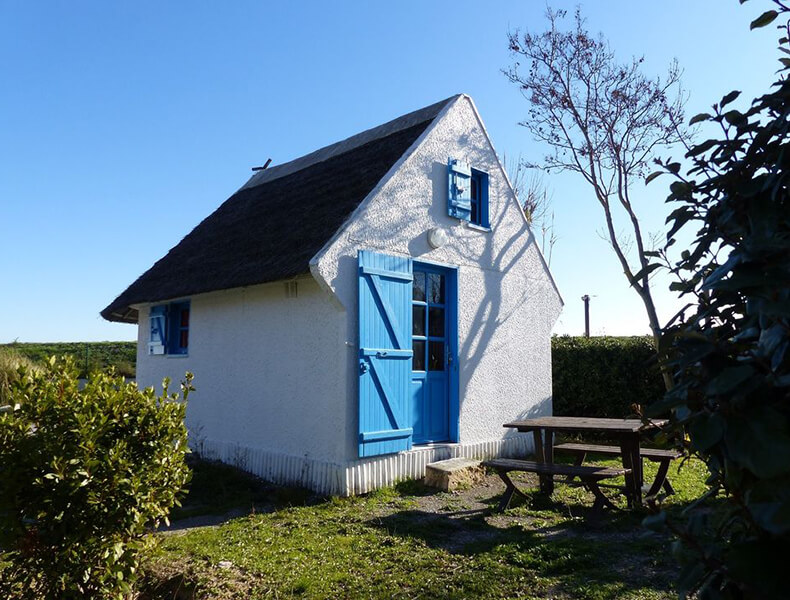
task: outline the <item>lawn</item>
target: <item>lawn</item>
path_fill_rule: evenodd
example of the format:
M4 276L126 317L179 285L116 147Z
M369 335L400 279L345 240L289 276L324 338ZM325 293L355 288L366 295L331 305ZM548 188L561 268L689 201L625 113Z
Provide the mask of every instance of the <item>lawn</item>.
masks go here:
M626 512L607 513L597 520L588 519L592 496L582 489L559 485L551 500L532 493L526 502L515 497L511 508L502 515L493 511L504 487L494 475L476 487L455 493L436 493L412 481L362 497L321 499L302 491L264 484L228 467L198 461L186 505L174 518L191 517L180 523L199 524L201 515L220 514L236 509L246 512L219 525L179 529L157 535L157 549L145 560L143 598L513 598L568 598L591 599L622 598L664 599L677 597L672 586L677 570L667 538L641 528L642 515ZM670 477L678 493L665 502L670 511L678 511L704 491L704 465L693 462L671 468ZM537 483L529 476L523 476L525 486ZM647 478L655 468L647 463Z

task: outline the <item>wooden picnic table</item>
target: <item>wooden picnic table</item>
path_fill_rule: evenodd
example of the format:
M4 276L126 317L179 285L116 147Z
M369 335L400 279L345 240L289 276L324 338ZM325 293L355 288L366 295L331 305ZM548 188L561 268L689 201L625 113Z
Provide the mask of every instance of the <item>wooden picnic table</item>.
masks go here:
M625 475L625 494L631 507L641 506L643 478L640 450L641 437L647 431L663 426L667 420L656 420L646 424L638 419L620 419L581 417L550 416L520 420L504 424L504 427L515 429L520 432L533 432L537 462L550 464L554 463L554 432L601 433L618 440L624 468L628 470ZM554 482L552 476L540 475L541 490L548 494L552 494ZM664 481L654 483L653 488L659 487Z

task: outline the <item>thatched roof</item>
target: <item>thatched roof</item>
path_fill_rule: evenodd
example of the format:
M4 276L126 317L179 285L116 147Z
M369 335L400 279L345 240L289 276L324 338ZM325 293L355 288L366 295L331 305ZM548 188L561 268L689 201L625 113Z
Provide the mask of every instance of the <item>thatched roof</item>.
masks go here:
M137 322L137 311L131 305L162 301L202 293L277 281L309 272L309 261L339 229L355 209L420 135L453 97L409 114L285 164L260 171L132 284L100 313L105 319L123 322Z

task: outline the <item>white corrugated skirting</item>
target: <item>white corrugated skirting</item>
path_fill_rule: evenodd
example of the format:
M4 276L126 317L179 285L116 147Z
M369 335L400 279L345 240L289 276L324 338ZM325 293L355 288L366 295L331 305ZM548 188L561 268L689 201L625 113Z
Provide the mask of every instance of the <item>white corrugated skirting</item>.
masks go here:
M352 461L342 464L322 461L306 456L285 455L228 442L201 440L198 448L194 448L202 457L230 464L264 479L279 484L305 487L322 494L346 496L365 493L403 480L424 478L427 463L458 457L481 459L496 457L526 456L533 452L532 435L516 435L505 439L463 444L441 444L415 447L410 451Z

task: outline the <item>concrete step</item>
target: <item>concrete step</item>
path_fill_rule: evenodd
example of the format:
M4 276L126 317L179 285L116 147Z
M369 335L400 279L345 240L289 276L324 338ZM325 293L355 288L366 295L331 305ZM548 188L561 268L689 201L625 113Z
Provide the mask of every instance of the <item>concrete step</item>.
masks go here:
M485 476L485 470L480 461L466 458L454 458L431 463L426 466L426 474L424 480L425 485L445 492L468 488L481 481Z

